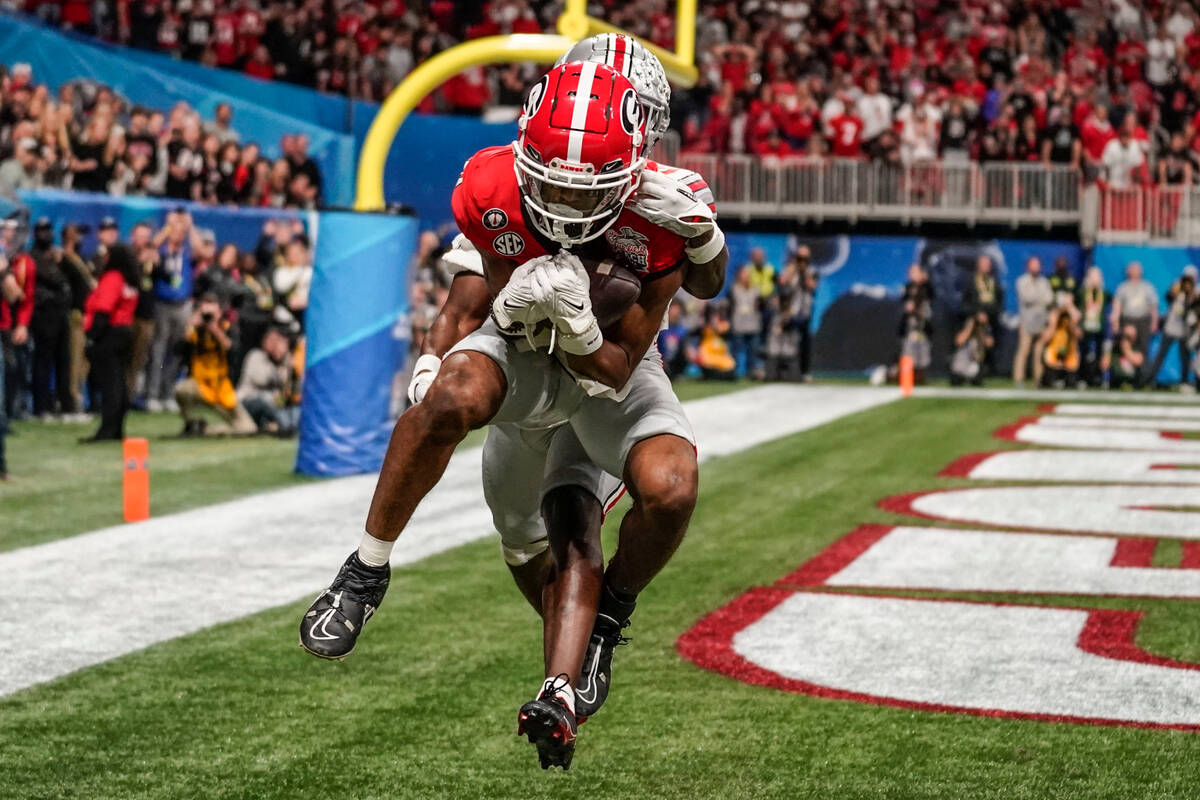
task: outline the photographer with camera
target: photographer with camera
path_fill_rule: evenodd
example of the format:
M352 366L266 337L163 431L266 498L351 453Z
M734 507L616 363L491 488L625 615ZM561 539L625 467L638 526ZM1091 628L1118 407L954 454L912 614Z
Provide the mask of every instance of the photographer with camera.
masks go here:
M1190 387L1188 376L1190 364L1188 340L1196 312L1195 307L1200 295L1197 291L1197 279L1200 274L1195 266L1189 264L1184 268L1180 277L1168 289L1165 295L1168 309L1162 328L1162 335L1153 362L1145 376L1146 384L1154 385L1168 350L1173 346L1177 346L1180 365L1180 387Z
M224 318L218 298L211 294L204 294L200 299L187 327L184 338L190 350L190 376L176 384L175 394L184 422L183 436L232 433L241 434L254 433L258 427L239 401L230 377L229 356L233 343L228 333L230 323ZM196 412L201 405L210 408L224 421L223 425L209 427Z
M123 423L130 402L126 384L126 374L132 357L134 317L138 301L138 287L141 275L141 267L130 246L115 243L105 254L105 270L96 287L86 300L83 324L88 339L87 358L91 362L93 387L100 396L101 424L94 436L79 441L86 442L121 440L124 432Z

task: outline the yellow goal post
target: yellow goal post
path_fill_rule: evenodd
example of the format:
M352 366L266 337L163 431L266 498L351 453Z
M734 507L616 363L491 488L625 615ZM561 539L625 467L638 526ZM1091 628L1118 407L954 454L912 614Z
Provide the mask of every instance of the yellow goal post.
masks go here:
M483 64L526 62L553 64L574 42L599 33L628 33L620 29L586 14L586 0L568 0L557 22L558 34L518 34L485 37L458 44L427 60L411 72L386 98L369 129L360 154L357 170L355 209L361 211L377 211L384 208L384 169L388 153L398 130L407 116L423 98L452 76L468 68ZM695 84L698 75L694 63L696 6L698 0L678 0L676 8L676 48L674 53L639 38L641 42L660 59L670 79L680 86L689 87Z

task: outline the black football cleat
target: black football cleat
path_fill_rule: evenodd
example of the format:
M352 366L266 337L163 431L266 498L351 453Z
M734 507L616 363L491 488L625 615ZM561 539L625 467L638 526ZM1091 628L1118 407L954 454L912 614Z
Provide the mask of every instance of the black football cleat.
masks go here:
M628 618L622 623L604 614L598 614L589 642L581 672L579 684L575 691L576 714L582 720L594 715L604 703L610 690L613 652L617 646L627 644L629 639L621 635L621 631L630 624Z
M530 743L536 746L541 767L547 769L552 766L561 766L565 772L569 768L574 754L577 728L576 716L562 699L556 694L556 690L568 682L568 677L564 674L552 679L547 679L537 698L524 704L519 710L517 735L526 735Z
M381 603L390 579L390 564L376 567L363 564L355 551L345 561L331 585L316 598L302 620L300 627L300 645L308 652L321 658L341 660L351 653L364 626Z

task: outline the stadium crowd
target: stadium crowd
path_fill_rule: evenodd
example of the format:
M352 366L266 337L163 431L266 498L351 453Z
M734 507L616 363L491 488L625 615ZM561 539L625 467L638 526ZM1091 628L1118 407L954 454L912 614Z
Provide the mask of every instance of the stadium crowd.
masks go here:
M702 3L697 40L700 81L695 88L675 93L672 121L688 151L773 156L826 156L912 163L931 159L1045 162L1080 167L1089 178L1107 173L1118 186L1132 182L1191 183L1200 162L1200 27L1195 9L1186 0L1067 2L999 0L909 4L842 0L727 0ZM394 0L94 0L72 2L14 1L25 10L72 29L218 66L367 99L380 99L421 62L465 38L550 30L561 4L523 0L417 4ZM501 108L514 115L536 66L512 66L468 69L424 100L420 110L478 114ZM595 3L604 18L669 49L675 45L671 4L658 0Z
M124 240L114 219L106 218L98 227L92 252L82 251L88 227L66 223L58 233L48 218L37 220L28 239L28 226L18 215L3 221L0 231L4 254L0 261L0 342L2 346L3 420L33 417L45 422L88 420L87 410L101 413L100 429L88 441L122 438L124 414L131 407L182 414L184 435L265 432L288 436L296 431L303 362L304 326L312 268L308 239L301 222L291 219L268 220L254 249L244 251L195 226L186 209L172 210L161 227L148 220L134 225ZM208 407L222 421L208 426L199 410Z
M322 177L315 161L308 155L309 139L303 134L285 136L281 142L282 156L273 161L264 157L259 143L241 141L228 103L217 106L213 120L205 120L184 101L165 111L138 106L108 88L85 80L62 85L54 96L45 85L36 84L29 64L16 63L0 71L0 196L11 196L16 189L59 188L105 193L116 196L132 195L162 197L213 204L312 209L321 203Z

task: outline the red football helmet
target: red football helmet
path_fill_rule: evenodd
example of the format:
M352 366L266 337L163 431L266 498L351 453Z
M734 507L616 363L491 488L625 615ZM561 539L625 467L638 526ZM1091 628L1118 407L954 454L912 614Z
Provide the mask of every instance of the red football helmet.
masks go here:
M637 93L628 79L608 66L591 62L577 62L554 67L531 89L519 122L519 137L514 144L516 172L529 221L541 234L567 247L599 237L619 216L624 203L636 188L644 165L645 122Z

